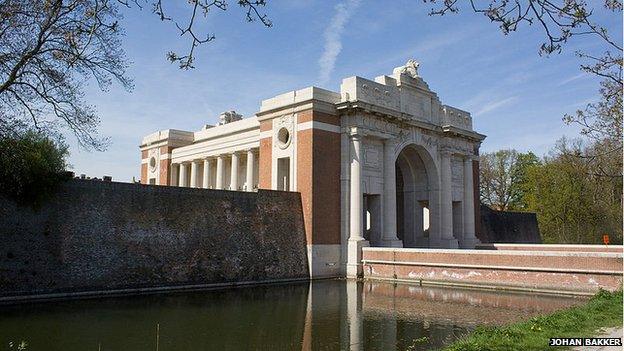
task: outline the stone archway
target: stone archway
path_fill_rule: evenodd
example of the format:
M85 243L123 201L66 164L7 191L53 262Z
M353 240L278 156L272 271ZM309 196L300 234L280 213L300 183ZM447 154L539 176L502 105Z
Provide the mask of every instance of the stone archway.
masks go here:
M434 247L438 237L439 219L439 182L436 167L432 157L424 147L415 144L411 144L404 147L398 155L395 162L396 184L396 206L397 234L398 238L403 241L403 247Z

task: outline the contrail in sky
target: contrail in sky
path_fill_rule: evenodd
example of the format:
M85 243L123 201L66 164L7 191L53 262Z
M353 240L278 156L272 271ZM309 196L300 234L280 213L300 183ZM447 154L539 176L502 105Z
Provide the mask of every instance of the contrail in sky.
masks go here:
M330 24L325 31L324 34L325 41L324 50L319 60L320 71L319 74L319 83L322 85L328 82L335 66L336 59L341 51L342 47L341 37L345 26L354 11L360 4L360 0L347 0L340 3L335 6L335 13Z

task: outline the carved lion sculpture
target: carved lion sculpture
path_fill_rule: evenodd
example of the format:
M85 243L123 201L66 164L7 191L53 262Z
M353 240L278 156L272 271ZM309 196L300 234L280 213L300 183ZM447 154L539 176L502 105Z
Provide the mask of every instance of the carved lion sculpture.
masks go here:
M418 68L420 64L416 61L412 59L409 59L405 65L403 67L401 71L401 74L406 74L414 78L415 78L419 77L418 72Z
M409 59L404 66L397 67L393 70L393 74L396 75L405 75L409 76L413 78L419 78L418 72L418 68L420 64L416 61L412 59Z

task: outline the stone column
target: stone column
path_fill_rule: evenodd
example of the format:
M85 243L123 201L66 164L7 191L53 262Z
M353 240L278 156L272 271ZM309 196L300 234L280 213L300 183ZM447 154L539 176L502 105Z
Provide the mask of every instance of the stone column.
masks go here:
M444 248L458 248L458 242L453 235L453 223L452 200L452 181L451 158L451 154L448 150L441 153L441 167L440 212L440 245Z
M211 169L210 164L210 160L206 158L206 159L203 160L203 172L202 187L206 189L210 188L210 175Z
M351 136L352 152L351 159L350 195L350 235L349 240L363 240L363 221L362 217L363 205L363 195L361 191L361 172L362 168L361 161L361 135L356 134Z
M178 183L180 187L188 187L187 180L187 164L185 163L180 163L179 168L179 181Z
M252 149L248 149L250 150L247 150L247 155L246 176L246 191L253 191L254 189L253 185L254 175L253 170L254 172L254 159L255 157L254 152Z
M224 163L223 157L224 156L220 155L218 157L217 155L216 182L216 189L223 190L223 179L224 167L223 161Z
M393 247L403 247L403 242L397 238L396 201L396 185L395 162L394 154L396 146L396 141L393 139L387 139L384 143L384 157L383 161L384 171L384 192L383 196L384 200L383 211L383 227L382 246Z
M230 186L230 190L237 191L238 189L238 173L239 157L237 152L233 152L231 155L231 169Z
M361 172L362 166L361 161L361 143L362 135L358 134L351 134L351 156L350 179L350 209L349 213L350 219L350 233L348 243L348 252L347 277L354 278L362 275L362 266L361 262L362 252L362 247L368 246L368 242L363 238L363 195L361 189Z
M474 249L479 242L475 235L474 197L473 176L473 166L472 157L468 156L464 161L463 174L464 185L463 202L463 236L459 246L463 248Z
M197 180L198 180L199 162L199 161L194 160L191 162L191 166L190 175L191 173L190 182L190 187L194 188L198 187Z

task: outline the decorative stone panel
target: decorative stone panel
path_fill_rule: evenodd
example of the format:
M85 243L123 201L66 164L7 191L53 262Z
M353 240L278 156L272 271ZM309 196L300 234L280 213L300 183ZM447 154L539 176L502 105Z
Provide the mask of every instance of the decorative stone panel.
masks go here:
M343 80L341 87L342 101L361 101L393 110L400 111L401 107L398 89L396 86L391 86L380 84L370 80L359 77L351 77Z

